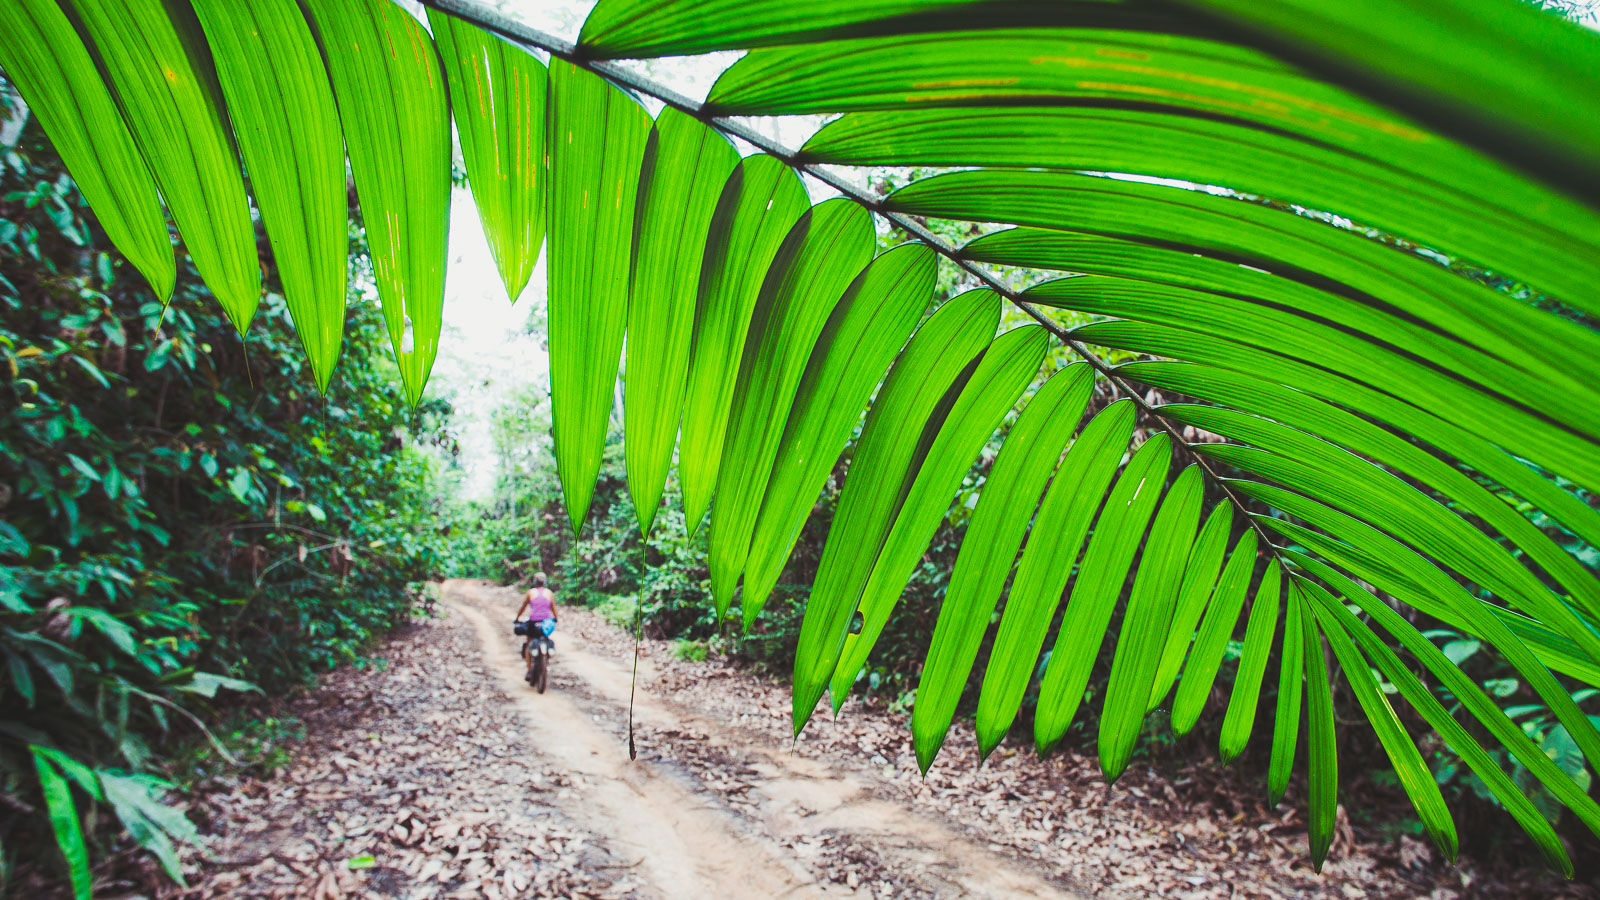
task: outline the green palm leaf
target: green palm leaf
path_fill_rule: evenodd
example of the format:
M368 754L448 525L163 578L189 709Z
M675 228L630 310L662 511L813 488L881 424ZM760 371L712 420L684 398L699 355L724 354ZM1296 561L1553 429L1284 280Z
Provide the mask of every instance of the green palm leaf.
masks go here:
M875 562L934 437L993 335L999 316L999 295L973 290L950 301L924 323L894 363L865 422L813 585L796 652L793 717L796 733L805 724L838 665L850 625Z
M906 492L856 605L863 619L860 631L847 635L830 687L835 712L840 708L918 562L934 534L962 480L986 442L1038 372L1049 341L1042 328L1027 326L1000 335L985 351L953 402Z
M1083 412L1093 387L1092 368L1075 364L1054 373L1032 397L1006 439L987 480L977 508L962 543L924 665L912 721L914 744L920 767L926 772L947 734L981 642L1041 495Z
M976 722L981 752L986 757L1010 729L1020 707L1060 599L1102 497L1125 454L1136 416L1132 403L1120 400L1093 417L1070 447L1036 513L995 640L979 701Z
M104 83L98 77L89 53L56 0L6 0L0 4L0 27L7 39L0 43L0 69L32 103L45 131L96 214L109 239L150 284L157 297L164 302L171 296L176 276L173 255L155 182Z
M779 248L756 301L734 391L728 421L728 437L717 483L717 502L712 511L709 560L714 601L719 619L730 606L735 586L749 552L750 540L796 390L815 342L846 289L872 258L874 242L870 218L862 208L841 198L818 204L800 218Z
M856 279L835 308L816 345L801 380L750 542L741 601L745 629L749 628L771 592L825 482L867 406L870 395L917 324L935 282L934 256L928 249L908 243L880 255Z
M666 109L657 120L644 165L627 334L629 373L624 390L627 478L642 532L649 533L667 477L680 419L695 322L702 259L713 216L724 185L738 162L738 153L726 138L674 109Z
M250 212L221 88L199 25L190 9L164 0L111 0L107 2L72 2L94 54L181 235L184 248L240 333L249 325L261 295L261 275Z
M1181 581L1179 574L1188 560L1196 534L1202 497L1201 470L1196 466L1186 467L1169 489L1150 529L1126 610L1105 695L1105 707L1101 717L1099 742L1101 769L1108 781L1115 781L1125 769L1140 733L1168 634Z
M701 273L691 359L681 431L679 459L686 518L692 530L698 527L708 508L717 483L727 434L727 422L761 283L789 230L810 207L804 188L793 171L772 157L760 156L743 159L725 185L714 214Z
M323 46L338 103L385 320L408 401L417 405L436 355L441 328L450 195L450 113L444 74L431 40L419 22L388 0L304 0ZM328 306L324 313L342 318L342 303Z
M545 236L548 187L546 148L549 78L547 68L539 60L468 22L428 9L428 20L447 78L450 100L469 183L487 242L509 297L515 302L527 284Z
M348 245L344 156L333 91L312 31L295 0L196 0L195 11L215 54L217 73L271 246L285 298L320 391L326 391L342 342Z
M1169 4L936 0L704 3L600 0L573 46L462 0L425 0L433 34L391 2L305 0L313 27L283 0L187 6L159 0L74 4L81 26L40 0L0 0L1 61L62 151L110 239L164 296L174 272L153 188L158 185L199 271L243 329L261 291L236 141L319 385L332 373L342 312L340 135L347 147L407 397L417 402L439 337L452 114L482 221L508 294L522 293L547 229L555 459L572 524L581 529L619 401L629 490L648 533L676 459L690 529L711 513L709 570L719 617L743 580L746 629L767 601L829 476L849 449L847 473L806 606L795 663L794 725L803 726L827 686L841 705L971 467L1037 371L1049 335L1085 362L1044 383L1008 431L955 560L911 722L919 764L927 769L952 724L995 610L1005 602L978 694L977 733L985 755L1007 735L1044 660L1033 740L1047 751L1076 719L1110 630L1117 630L1098 727L1102 771L1114 779L1132 760L1148 713L1171 693L1174 732L1193 731L1239 638L1218 749L1230 762L1246 748L1264 699L1275 707L1267 796L1282 798L1305 733L1312 861L1325 861L1337 807L1336 715L1360 709L1441 851L1453 855L1457 840L1440 792L1373 669L1474 769L1555 866L1571 871L1561 841L1493 755L1506 753L1598 833L1600 810L1410 619L1425 616L1484 642L1551 710L1591 763L1600 760L1600 735L1556 674L1600 684L1600 579L1580 552L1600 543L1600 329L1599 37L1511 0L1418 3L1198 0ZM748 50L699 103L604 59ZM844 113L792 152L741 118ZM951 167L878 198L843 167ZM909 337L934 291L934 254L964 287ZM918 244L874 257L874 215ZM996 334L1002 297L1044 327ZM949 247L928 220L971 222L976 240ZM1112 402L1064 448L1095 393ZM1410 664L1460 699L1459 722ZM842 196L812 207L802 175ZM1335 696L1328 663L1337 660L1351 691ZM1168 483L1174 450L1196 460Z
M615 385L627 319L637 192L652 119L637 101L598 77L566 62L552 62L549 121L551 174L548 321L551 347L550 380L554 442L564 497L574 534L586 520L614 403Z
M1073 721L1130 566L1157 503L1170 461L1171 446L1166 434L1158 434L1141 446L1118 478L1098 518L1063 617L1058 637L1042 682L1034 729L1036 746L1045 753L1059 741Z

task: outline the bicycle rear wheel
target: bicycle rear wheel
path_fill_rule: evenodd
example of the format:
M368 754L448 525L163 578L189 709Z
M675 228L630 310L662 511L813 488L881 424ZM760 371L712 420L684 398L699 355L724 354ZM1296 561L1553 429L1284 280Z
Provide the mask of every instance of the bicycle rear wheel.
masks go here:
M535 678L535 685L538 693L543 694L546 689L548 670L548 660L546 654L542 652L538 656L535 665L536 669Z

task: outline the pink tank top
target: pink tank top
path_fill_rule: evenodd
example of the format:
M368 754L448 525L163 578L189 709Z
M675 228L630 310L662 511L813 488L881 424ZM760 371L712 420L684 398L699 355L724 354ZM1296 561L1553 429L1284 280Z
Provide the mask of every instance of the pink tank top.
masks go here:
M533 621L539 621L554 618L553 606L554 596L552 592L546 588L532 588L528 593L529 605L528 618Z

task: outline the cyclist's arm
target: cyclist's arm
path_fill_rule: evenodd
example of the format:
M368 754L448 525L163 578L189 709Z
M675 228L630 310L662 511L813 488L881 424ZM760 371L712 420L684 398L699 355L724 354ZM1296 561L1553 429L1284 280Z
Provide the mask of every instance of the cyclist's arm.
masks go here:
M514 620L520 620L522 617L524 612L529 608L530 600L527 594L524 594L521 605L519 607L517 612L514 616Z
M553 621L558 621L558 615L557 611L558 605L556 596L552 590L550 596L551 617Z

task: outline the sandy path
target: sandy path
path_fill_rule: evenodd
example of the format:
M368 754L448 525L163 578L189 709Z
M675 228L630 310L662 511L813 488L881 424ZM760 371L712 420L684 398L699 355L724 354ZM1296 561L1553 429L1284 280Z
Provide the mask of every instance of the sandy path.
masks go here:
M625 720L631 675L627 663L597 651L573 630L560 632L551 691L539 696L521 680L521 663L501 623L507 595L471 582L449 582L446 600L472 622L489 661L520 710L529 718L536 752L578 775L583 806L565 812L607 839L614 852L639 855L636 870L647 884L669 897L850 895L852 885L822 882L789 848L845 839L864 844L898 872L891 894L1008 897L1064 896L1063 890L1026 866L978 846L934 820L874 797L856 774L774 747L749 746L747 736L650 692L650 671L641 673L635 720L641 732L694 725L716 748L744 757L737 762L764 775L736 809L703 788L693 772L674 760L653 757L648 741L632 762L617 729ZM864 892L882 892L883 884L864 885Z
M633 898L856 897L1094 897L1108 900L1404 897L1569 896L1538 871L1509 889L1486 889L1467 866L1444 867L1412 837L1363 838L1343 824L1332 861L1320 876L1306 864L1299 802L1267 811L1248 772L1193 764L1174 773L1142 760L1115 786L1104 785L1092 756L1070 753L1041 761L1006 745L979 767L968 729L955 732L926 780L916 771L903 718L852 703L838 720L819 712L797 743L790 738L788 686L722 660L675 660L670 642L646 642L641 656L636 711L637 761L627 759L627 716L633 640L583 609L564 610L547 694L525 685L509 621L518 593L478 581L447 582L442 616L401 627L376 652L378 666L341 668L279 710L305 727L292 758L270 778L234 777L201 791L194 811L211 838L210 860L191 860L191 897L309 897L313 900L553 897Z

